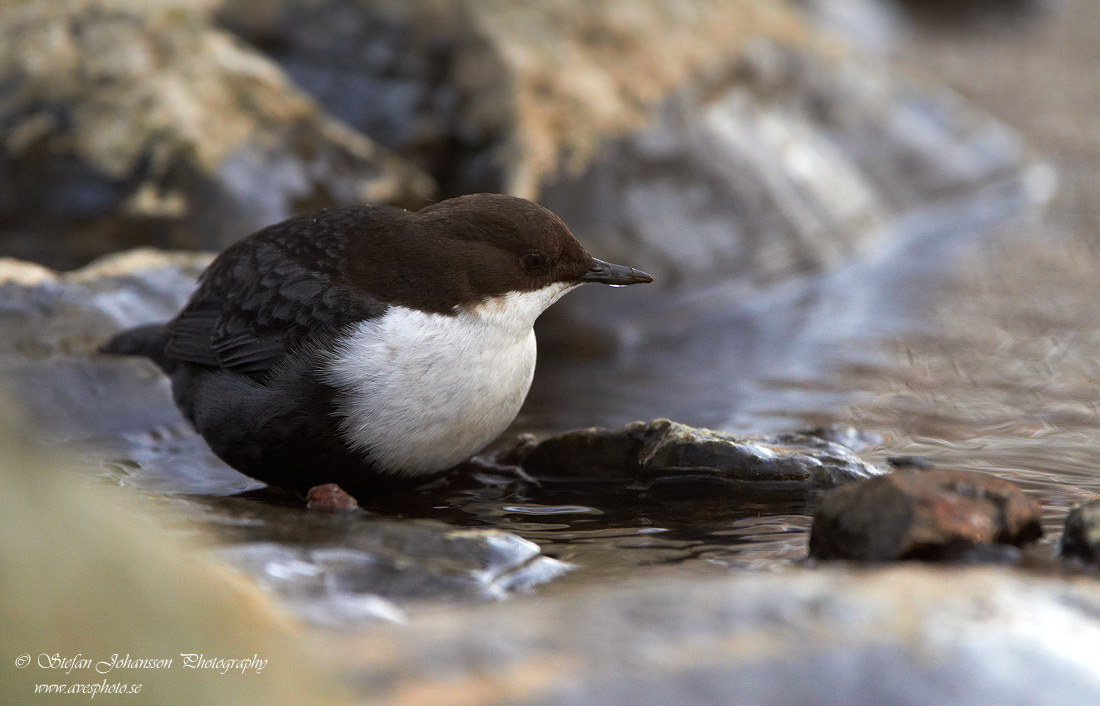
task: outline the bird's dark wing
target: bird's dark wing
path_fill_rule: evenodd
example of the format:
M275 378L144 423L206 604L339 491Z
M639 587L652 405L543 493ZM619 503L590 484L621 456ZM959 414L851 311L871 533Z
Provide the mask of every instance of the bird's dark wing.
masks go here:
M385 211L377 207L355 207L295 218L264 229L229 248L216 259L201 277L199 287L181 313L167 325L165 353L169 358L246 373L263 373L300 343L312 337L333 333L352 323L383 314L387 306L342 280L339 265L346 252L347 237Z

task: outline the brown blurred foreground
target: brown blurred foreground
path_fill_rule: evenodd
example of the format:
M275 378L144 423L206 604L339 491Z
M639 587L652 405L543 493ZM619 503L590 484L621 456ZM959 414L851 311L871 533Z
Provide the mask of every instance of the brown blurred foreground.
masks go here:
M169 533L156 520L157 510L122 490L95 485L64 473L58 459L28 446L12 422L12 405L5 404L7 413L0 429L0 490L5 502L0 520L0 671L5 703L71 703L98 696L96 703L237 705L247 703L282 704L348 704L295 625L256 588L199 554L194 543ZM140 684L136 693L85 692L80 695L35 696L36 685L62 684L94 689L121 683L129 689ZM115 658L135 660L171 660L171 665L154 668L109 667Z

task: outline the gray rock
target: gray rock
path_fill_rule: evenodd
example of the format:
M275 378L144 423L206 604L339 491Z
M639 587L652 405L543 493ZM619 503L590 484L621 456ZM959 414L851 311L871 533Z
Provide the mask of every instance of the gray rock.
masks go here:
M996 544L1019 546L1035 541L1042 535L1040 503L1012 482L983 473L944 469L923 471L897 471L886 476L836 489L825 495L815 513L809 544L811 556L824 559L848 559L864 561L884 561L915 558L923 559L960 558L975 560L1000 558L999 554L959 552L960 548Z
M463 101L462 87L455 74L460 51L475 52L474 42L462 37L469 24L456 22L446 10L420 7L426 3L376 3L353 0L327 0L319 3L290 0L259 6L256 2L223 1L218 17L224 25L265 52L298 85L310 93L332 115L383 146L392 149L433 176L445 196L482 191L500 191L501 168L491 156L503 136L484 133L467 125L466 114L478 112L468 95Z
M265 50L336 116L433 173L444 195L483 190L502 191L537 199L563 216L580 238L603 256L651 268L665 290L628 294L633 302L664 296L676 285L692 290L738 278L758 284L832 266L880 243L910 211L992 189L1008 191L1017 208L1049 196L1030 174L1033 161L1015 131L948 94L823 37L799 10L765 0L664 3L634 0L605 5L563 0L485 1L280 0L264 3L226 0L219 11L224 23Z
M1093 563L1100 563L1100 498L1078 505L1072 509L1066 519L1065 527L1061 542L1061 550L1063 555L1077 557Z
M861 460L843 446L819 437L799 434L785 434L769 437L739 437L719 432L694 428L661 419L648 422L636 422L619 429L590 428L568 432L546 439L525 454L520 461L523 468L543 483L614 483L645 491L660 485L665 493L674 486L703 488L705 493L723 489L743 495L806 496L841 484L878 475L883 471Z
M767 0L689 0L673 5L647 0L624 0L609 4L561 0L457 0L445 3L428 0L277 0L260 3L243 0L223 0L219 14L227 25L264 48L333 111L367 134L413 158L439 178L445 194L485 189L534 198L547 178L582 167L604 140L639 130L652 119L653 112L669 94L732 56L739 56L753 40L761 37L814 46L825 56L825 44L816 42L795 12Z
M684 86L665 102L652 127L608 143L580 176L562 178L542 191L541 201L570 224L577 236L608 258L636 262L661 283L694 290L738 277L756 285L836 265L872 248L897 230L897 221L907 213L949 197L963 198L991 188L1007 189L1021 205L1048 196L1027 180L1030 158L1020 137L1005 125L969 107L951 95L845 53L826 60L814 51L779 43L761 43L710 81Z
M166 430L184 423L172 403L166 379L149 362L133 359L125 360L94 355L97 347L120 328L168 319L178 311L194 288L196 278L212 257L206 254L170 254L146 249L106 257L80 270L62 274L34 264L7 259L0 262L0 375L46 432L57 438L79 439L142 430L158 430L159 442L171 441Z
M916 706L920 704L1035 706L1092 703L1100 701L1100 672L1094 656L1100 651L1100 583L1041 579L994 568L947 570L910 565L885 570L854 572L832 569L739 574L689 579L642 575L626 584L481 607L467 611L419 616L399 629L386 626L334 646L362 697L380 703L412 703L411 692L425 703L449 703L459 688L476 704L610 706L775 704Z
M18 2L0 12L0 213L10 231L40 234L38 239L9 240L5 249L69 268L106 251L137 244L219 248L252 231L306 208L353 202L423 203L434 192L431 180L421 172L324 113L271 62L212 25L207 5L180 1L99 3L88 0L60 0L48 3Z
M79 455L80 465L88 472L111 481L159 492L232 494L263 486L223 464L191 429L175 407L167 378L147 360L97 355L97 347L122 328L169 319L182 307L211 258L210 254L174 254L146 249L107 256L77 271L60 273L30 263L0 258L0 379L5 389L18 398L24 411L35 420L35 427L44 442L73 444L87 451Z

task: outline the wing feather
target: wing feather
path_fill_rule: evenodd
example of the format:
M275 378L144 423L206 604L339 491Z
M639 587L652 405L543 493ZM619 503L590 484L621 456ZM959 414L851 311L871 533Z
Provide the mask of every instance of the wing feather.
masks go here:
M340 279L340 264L346 250L348 234L364 231L363 225L384 212L384 207L353 207L291 219L257 232L226 250L208 267L186 308L166 326L166 353L170 358L250 374L265 373L295 347L313 337L334 333L352 323L384 313L386 305Z

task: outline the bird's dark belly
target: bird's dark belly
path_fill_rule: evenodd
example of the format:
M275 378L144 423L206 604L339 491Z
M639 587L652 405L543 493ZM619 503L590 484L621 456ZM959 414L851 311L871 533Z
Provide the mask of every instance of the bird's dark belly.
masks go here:
M234 468L255 479L304 494L310 487L325 483L336 483L357 497L365 497L425 482L426 478L410 479L383 472L365 452L351 449L344 441L335 412L335 390L309 373L290 371L258 379L246 375L184 363L171 375L174 398L181 411L218 457Z

